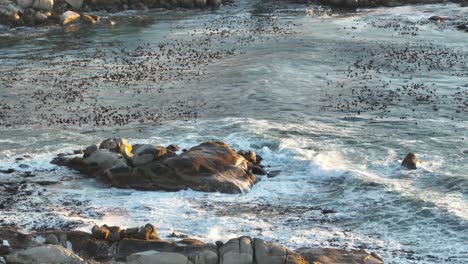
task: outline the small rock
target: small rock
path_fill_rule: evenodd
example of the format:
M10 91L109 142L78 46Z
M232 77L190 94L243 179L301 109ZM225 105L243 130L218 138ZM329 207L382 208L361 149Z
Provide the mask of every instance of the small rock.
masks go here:
M268 173L261 167L257 165L253 165L251 169L252 169L252 173L258 175L267 175Z
M100 227L96 225L94 225L91 231L93 236L97 239L105 240L109 238L110 234L110 231L105 227L104 226Z
M0 170L1 173L10 174L14 172L15 172L15 170L11 168L10 168L6 170Z
M278 176L281 172L280 170L272 170L274 171L270 171L267 175L267 177L271 178L274 177Z
M36 12L34 19L37 23L43 23L47 21L48 17L47 15L41 12Z
M65 25L77 20L81 17L80 16L78 13L71 11L65 11L61 16L61 21L63 25Z
M172 152L176 152L180 150L180 147L176 144L171 144L167 146L166 149L172 151Z
M449 19L447 17L437 16L432 16L428 19L431 21L441 22Z
M336 213L336 211L331 209L324 209L323 211L322 209L322 214L329 214Z
M408 169L414 170L412 169L417 169L417 168L419 164L420 166L421 162L414 153L408 153L402 162L402 163L400 164Z
M54 245L43 245L45 246L40 246L18 251L6 256L7 263L38 263L59 264L64 264L68 263L72 264L84 263L84 260L80 257L76 255L71 251L67 249L60 246Z
M147 223L144 228L140 228L137 234L135 234L133 238L144 240L159 240L158 234L157 232L157 228L151 224Z
M95 15L91 15L85 14L87 15L83 15L83 17L84 21L89 23L91 24L95 24L99 23L101 18L99 16Z
M26 164L20 164L19 167L22 168L29 168L30 166Z

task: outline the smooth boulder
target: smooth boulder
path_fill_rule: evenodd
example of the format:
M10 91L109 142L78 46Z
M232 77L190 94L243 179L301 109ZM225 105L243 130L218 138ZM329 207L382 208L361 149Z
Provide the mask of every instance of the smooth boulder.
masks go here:
M69 5L75 9L81 9L81 8L83 4L84 0L65 0L65 2L69 4Z
M50 12L53 10L54 4L54 0L34 0L33 7L35 9Z
M61 16L61 21L63 25L65 25L77 20L80 19L80 14L77 13L72 11L65 11Z
M178 253L168 252L147 251L133 254L128 257L128 264L192 264L192 262L188 260L186 256Z
M29 8L33 6L34 0L17 0L17 4L22 8L24 9Z
M84 260L80 257L76 255L71 251L61 246L55 245L44 245L46 246L41 246L20 250L6 256L5 257L7 263L28 264L38 263L59 264L73 264L84 263Z

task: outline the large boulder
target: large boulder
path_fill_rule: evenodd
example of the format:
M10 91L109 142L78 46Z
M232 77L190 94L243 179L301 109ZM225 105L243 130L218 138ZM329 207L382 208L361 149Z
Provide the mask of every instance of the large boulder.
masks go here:
M141 252L133 254L128 257L128 262L126 263L133 264L192 264L192 262L188 260L186 256L178 253L167 252L145 251L146 252Z
M39 263L58 264L66 264L68 263L73 264L84 263L84 260L80 257L76 255L71 251L61 246L55 245L43 245L45 246L40 246L17 251L4 257L8 263L27 264Z
M270 242L267 242L261 239L253 239L254 248L255 252L255 262L253 263L260 264L305 264L307 263L301 256L294 252L288 249Z
M250 171L252 164L233 150L230 146L222 142L207 142L194 147L179 155L174 154L158 156L154 154L148 154L155 159L149 163L143 162L136 162L138 166L128 167L123 158L118 154L102 148L91 153L89 157L68 159L61 157L54 159L52 163L70 167L88 175L99 179L112 186L122 188L130 188L144 190L157 190L176 191L190 188L198 191L232 193L248 192L257 180L254 174ZM141 146L136 149L135 154L141 155L138 151ZM115 146L109 149L116 150Z
M238 238L232 239L220 247L218 254L220 264L253 264L254 255L253 242L251 238L246 236Z
M65 2L69 4L69 5L75 9L81 9L82 6L84 1L82 0L65 0Z
M417 169L421 162L416 155L417 154L411 153L408 153L402 162L401 165L407 168L408 169L412 170Z
M33 7L35 9L50 12L53 10L54 4L54 0L34 0Z
M33 5L34 0L17 0L17 4L22 8L24 9L32 7Z
M351 264L384 264L383 260L374 253L369 253L364 250L355 250L347 251L342 249L324 248L301 248L295 251L299 254L309 263L336 264L340 264L344 263Z

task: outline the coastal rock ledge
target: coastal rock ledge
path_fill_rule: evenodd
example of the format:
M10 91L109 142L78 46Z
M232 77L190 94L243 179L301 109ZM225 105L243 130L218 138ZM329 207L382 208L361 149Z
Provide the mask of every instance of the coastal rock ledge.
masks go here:
M172 144L166 147L147 144L130 145L125 139L117 138L109 138L102 142L99 146L93 145L84 149L82 157L70 157L66 155L60 155L51 162L60 166L65 166L81 172L87 176L95 178L113 187L143 190L152 190L175 191L190 189L198 191L211 192L234 193L248 192L257 181L257 177L253 174L266 174L261 164L262 158L253 151L241 151L237 152L226 143L215 141L203 143L188 150L184 150L178 155L179 146Z
M0 254L0 262L23 264L29 263L68 264L100 263L115 264L120 263L143 264L319 264L336 264L340 263L355 264L384 264L383 260L374 253L370 253L365 250L348 250L329 248L301 248L295 251L259 238L253 238L246 236L231 239L224 243L218 240L215 244L205 243L197 239L187 238L179 240L162 240L158 238L156 228L149 223L145 227L124 229L114 226L94 226L92 234L80 231L50 231L25 234L14 228L0 228L0 242L4 245ZM113 233L118 235L111 238Z

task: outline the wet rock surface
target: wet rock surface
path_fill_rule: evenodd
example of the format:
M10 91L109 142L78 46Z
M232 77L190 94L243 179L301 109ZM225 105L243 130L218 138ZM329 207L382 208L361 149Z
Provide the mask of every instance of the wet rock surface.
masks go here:
M319 262L326 264L344 263L369 264L384 264L383 260L375 254L360 250L347 250L324 248L302 248L295 251L261 239L245 236L231 239L225 243L219 241L215 244L207 243L194 239L187 238L176 241L165 241L155 237L123 238L113 241L84 232L78 231L53 231L24 234L15 229L8 229L0 228L0 241L12 241L8 252L1 253L8 263L22 264L39 262L44 263L110 263L118 262L125 263L175 263L214 264L218 263L273 264L310 264ZM42 243L44 236L60 238L60 243L52 245L48 243ZM118 227L113 227L122 231L127 230L145 230L149 225L155 230L154 226L148 224L144 227L138 227L125 229ZM104 224L103 228L110 228ZM20 242L17 237L21 237Z
M103 141L98 149L92 146L86 148L85 153L82 158L78 157L71 158L64 156L58 157L51 162L61 166L66 166L79 171L90 177L94 177L114 187L144 190L157 190L176 191L190 188L198 191L231 193L248 192L257 181L255 174L266 175L264 170L259 171L261 158L252 151L247 152L247 159L237 153L228 145L222 142L207 142L194 147L180 154L174 153L175 148L171 144L169 150L164 147L151 145L137 145L133 147L124 139L111 138Z
M52 24L61 24L65 25L73 22L77 22L81 24L80 18L82 15L85 21L96 25L100 20L95 18L95 15L88 15L89 12L103 11L116 12L130 10L143 10L151 8L165 8L172 9L180 7L187 8L204 8L213 7L215 8L229 1L213 1L191 0L178 1L162 0L123 1L115 0L113 1L103 0L17 0L0 0L0 23L11 27L24 26L34 26Z

